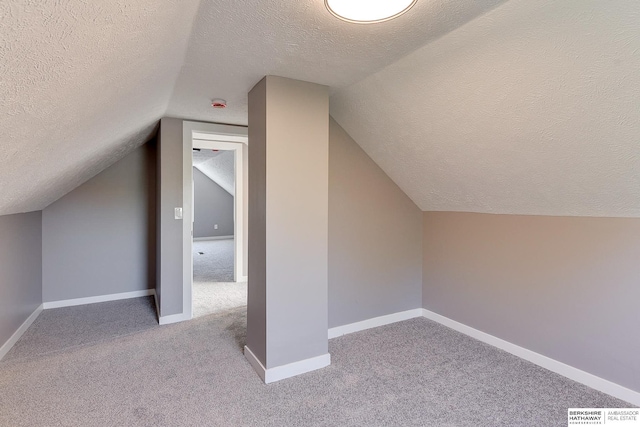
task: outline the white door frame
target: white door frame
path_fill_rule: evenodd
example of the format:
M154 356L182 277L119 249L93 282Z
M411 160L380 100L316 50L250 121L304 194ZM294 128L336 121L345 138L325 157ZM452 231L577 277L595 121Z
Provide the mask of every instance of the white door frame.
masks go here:
M234 200L234 281L245 281L246 277L243 270L244 263L245 243L244 217L246 216L246 200L244 186L244 160L246 147L248 140L248 131L246 127L240 126L184 121L183 126L183 316L188 319L192 318L193 254L192 246L193 238L193 148L234 150L234 158L235 191Z

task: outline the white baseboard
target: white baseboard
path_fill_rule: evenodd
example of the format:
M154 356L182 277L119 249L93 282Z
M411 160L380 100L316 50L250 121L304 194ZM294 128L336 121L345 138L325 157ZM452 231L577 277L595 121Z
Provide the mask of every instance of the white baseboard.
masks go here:
M206 241L221 240L234 239L234 236L232 235L230 236L222 236L202 237L195 237L194 236L193 241Z
M248 276L241 276L235 281L238 282L247 282L248 280Z
M49 309L58 308L89 304L120 300L141 297L150 296L155 293L155 289L149 289L147 290L136 291L114 294L104 295L100 296L80 298L47 302L43 302L43 309Z
M483 342L508 352L516 356L556 373L592 388L640 407L640 393L548 357L501 339L425 309L414 309L374 318L329 329L328 334L329 339L356 332L418 317L424 317L429 319ZM260 369L253 366L258 371Z
M183 313L173 314L175 315L160 316L160 307L158 303L158 299L155 290L153 290L153 294L158 321L159 325L167 325L184 321L191 320L192 316L188 316Z
M594 375L535 352L511 343L448 318L423 308L423 316L427 318L471 337L498 348L537 365L575 381L597 390L635 405L640 406L640 393Z
M253 368L262 380L265 381L266 373L266 369L259 360L249 348L246 344L244 348L244 353L245 357L249 363Z
M352 333L385 325L418 317L422 317L423 313L422 309L419 308L373 318L337 327L331 328L328 331L328 338L330 339Z
M21 325L13 334L0 348L0 361L6 355L31 325L36 319L43 310L43 306L42 304L35 309L35 310Z
M164 316L159 316L159 324L162 325L166 325L180 322L184 321L191 320L191 316L186 315L182 313L177 314Z
M300 361L272 368L266 369L259 360L249 348L245 346L244 351L245 357L263 381L267 384L309 372L329 366L331 362L329 353Z

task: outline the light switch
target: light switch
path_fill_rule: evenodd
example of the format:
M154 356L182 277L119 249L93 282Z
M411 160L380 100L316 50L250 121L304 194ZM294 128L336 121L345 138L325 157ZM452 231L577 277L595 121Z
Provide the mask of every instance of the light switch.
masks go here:
M214 224L214 229L217 230L218 228L218 224Z
M176 207L175 210L175 219L180 220L183 218L183 209L180 207Z

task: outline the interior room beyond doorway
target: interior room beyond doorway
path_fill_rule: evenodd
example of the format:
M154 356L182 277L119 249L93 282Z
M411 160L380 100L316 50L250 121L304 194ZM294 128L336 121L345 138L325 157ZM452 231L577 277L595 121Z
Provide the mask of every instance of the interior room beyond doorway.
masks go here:
M235 274L237 237L235 233L236 212L235 208L236 188L236 150L229 150L207 147L200 148L194 140L193 157L193 225L192 256L193 262L192 303L193 317L198 317L247 306L247 284L243 277L236 278Z

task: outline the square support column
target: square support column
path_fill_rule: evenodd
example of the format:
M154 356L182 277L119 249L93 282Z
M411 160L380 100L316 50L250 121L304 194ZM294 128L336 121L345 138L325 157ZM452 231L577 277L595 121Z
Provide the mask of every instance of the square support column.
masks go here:
M329 116L328 87L274 76L266 76L249 92L249 231L247 341L244 354L266 383L268 383L330 365L328 350L328 136Z

